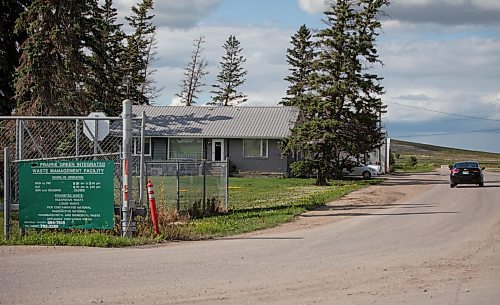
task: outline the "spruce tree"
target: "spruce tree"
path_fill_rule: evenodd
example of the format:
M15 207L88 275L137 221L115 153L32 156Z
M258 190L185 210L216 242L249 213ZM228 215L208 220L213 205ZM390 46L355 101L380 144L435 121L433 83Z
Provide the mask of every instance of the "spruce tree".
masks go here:
M15 70L19 63L20 52L18 47L25 38L25 30L14 33L16 21L22 12L24 12L31 2L27 0L3 0L0 6L0 116L10 115L14 109L16 104L15 99L14 79L15 75Z
M217 77L217 84L213 85L214 90L210 92L214 94L212 98L214 103L221 103L225 106L233 106L247 101L247 96L236 89L244 83L247 71L243 69L242 64L246 62L245 58L241 53L242 49L239 42L233 34L226 41L223 47L227 53L222 58L220 65L220 71Z
M117 23L117 10L113 6L112 0L106 0L103 5L94 12L96 26L93 29L94 41L96 42L89 62L90 66L89 81L88 79L87 90L89 101L91 111L102 111L111 116L118 116L121 112L122 102L125 97L122 85L125 75L125 71L121 59L123 58L125 49L124 44L125 36L121 29L122 25Z
M184 76L185 77L181 85L181 93L176 95L181 98L181 102L187 106L191 106L192 104L196 103L197 96L201 91L200 87L206 86L205 85L202 80L203 77L209 73L206 69L208 63L206 59L202 57L203 45L205 43L204 36L200 34L199 38L194 41L193 45L195 49L192 54L190 62L185 69Z
M290 106L304 107L309 100L308 95L310 92L309 78L311 74L315 57L314 46L311 31L303 24L291 39L292 48L287 49L287 62L290 66L289 71L292 73L284 79L289 82L289 86L286 92L287 96L279 104Z
M87 102L85 87L89 70L87 50L91 50L95 44L91 33L95 23L92 15L97 6L97 2L90 0L35 0L19 19L16 25L17 32L27 30L27 38L21 46L22 53L15 83L16 89L17 110L19 114L40 115L80 115L88 112L89 108Z
M294 129L286 147L287 150L296 150L304 152L310 164L317 173L316 183L320 185L326 184L329 177L334 176L340 179L345 161L351 157L358 157L367 153L381 145L382 134L378 121L379 115L384 109L380 99L383 89L379 82L381 78L368 72L374 64L380 63L375 46L375 41L381 26L378 19L383 6L390 3L386 0L339 0L331 2L329 10L325 12L327 28L320 30L316 36L319 52L313 66L314 70L309 79L311 93L309 102L301 108L306 120Z
M142 0L142 2L132 7L132 15L125 18L134 32L127 36L127 46L123 60L126 72L124 82L125 95L132 100L134 104L150 104L152 99L156 97L159 92L155 85L151 75L155 72L151 66L155 59L156 51L156 27L151 20L155 17L151 13L153 9L153 0Z
M385 92L381 82L384 79L375 74L371 70L378 64L382 64L377 51L376 42L381 26L379 18L384 12L380 9L384 6L389 5L389 1L385 0L372 1L368 0L363 0L361 3L364 9L359 12L358 25L358 36L355 44L358 55L358 59L356 69L357 91L358 95L354 105L355 118L352 125L357 128L352 146L352 150L348 152L359 159L375 149L379 148L385 135L382 133L381 116L386 111L386 107L382 102L381 97Z

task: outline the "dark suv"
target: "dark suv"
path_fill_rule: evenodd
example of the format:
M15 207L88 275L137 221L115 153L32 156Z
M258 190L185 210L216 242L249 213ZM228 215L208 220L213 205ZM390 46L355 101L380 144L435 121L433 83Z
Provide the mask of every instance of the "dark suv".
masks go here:
M458 162L451 166L450 167L450 187L452 188L459 184L477 184L481 187L485 186L484 185L483 174L484 167L481 168L478 162L474 161L461 161L463 162Z

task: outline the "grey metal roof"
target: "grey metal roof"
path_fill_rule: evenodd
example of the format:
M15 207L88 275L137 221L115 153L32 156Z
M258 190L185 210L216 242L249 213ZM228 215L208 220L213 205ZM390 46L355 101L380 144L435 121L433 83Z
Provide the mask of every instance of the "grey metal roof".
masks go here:
M288 106L263 107L229 106L133 106L133 114L141 117L143 110L147 116L145 137L190 137L213 138L256 138L281 139L289 136L299 117L299 108Z

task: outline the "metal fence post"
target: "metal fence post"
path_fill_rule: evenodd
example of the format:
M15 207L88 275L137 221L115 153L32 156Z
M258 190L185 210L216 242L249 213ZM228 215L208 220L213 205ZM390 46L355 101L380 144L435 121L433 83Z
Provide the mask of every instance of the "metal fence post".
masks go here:
M177 211L180 211L180 164L178 160L176 163L177 167L176 168L176 188L177 206Z
M131 158L132 123L132 102L128 99L123 101L123 112L122 116L123 120L123 148L122 152L123 160L123 198L121 232L123 237L128 237L132 236L135 230L135 224L133 220L133 211L135 203L132 199L132 182L130 162Z
M140 156L139 181L139 197L138 201L141 205L143 203L144 187L145 183L144 174L144 159L145 137L145 115L146 117L145 111L142 112L141 129L141 152ZM151 150L151 144L150 146L150 152Z
M80 123L79 119L76 119L75 122L75 154L78 158L79 154L79 127Z
M4 148L4 238L5 240L9 239L10 233L10 176L10 157L9 153L8 148Z
M202 205L205 209L206 203L206 176L205 163L205 159L203 159L202 162L202 193L203 191L202 200Z
M16 160L22 160L23 158L23 142L24 137L23 126L23 121L19 119L16 119L16 130L17 134L16 139Z
M226 158L226 162L225 181L225 206L227 211L229 208L229 177L230 171L229 160L227 156Z

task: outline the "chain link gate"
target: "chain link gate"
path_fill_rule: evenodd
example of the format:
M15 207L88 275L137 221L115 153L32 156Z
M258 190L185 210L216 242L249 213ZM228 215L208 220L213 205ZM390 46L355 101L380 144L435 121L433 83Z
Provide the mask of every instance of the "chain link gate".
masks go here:
M147 179L151 181L155 187L156 202L163 207L167 209L174 209L180 212L189 212L192 217L208 215L218 211L229 209L229 199L228 186L229 170L228 161L185 160L173 161L161 162L154 161L145 163L145 171Z
M8 237L10 224L10 210L18 210L19 198L19 176L17 164L22 161L73 160L113 160L115 165L114 174L114 199L115 209L119 210L126 206L123 201L123 163L125 157L124 150L124 117L122 113L122 117L0 117L0 145L3 149L0 158L1 166L4 170L1 193L4 205L4 236ZM144 116L140 118L131 118L131 103L129 106L130 132L128 141L129 153L127 157L131 172L130 177L135 176L135 179L130 179L127 189L134 210L126 215L145 214L144 208L138 207L135 212L135 202L132 198L133 191L137 190L137 202L141 203L144 190L143 156L144 138ZM103 128L102 122L109 122L109 132L105 135L99 133L98 128ZM137 145L138 149L132 149L132 145ZM132 232L125 232L128 237ZM133 230L136 223L132 223ZM131 227L129 222L126 227ZM123 225L119 228L123 231Z

